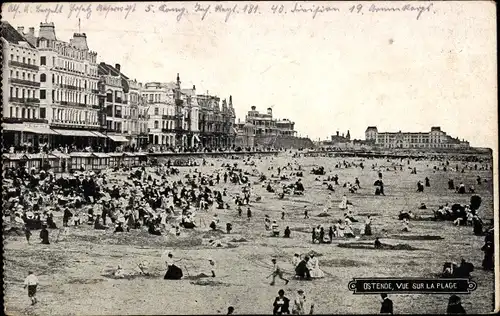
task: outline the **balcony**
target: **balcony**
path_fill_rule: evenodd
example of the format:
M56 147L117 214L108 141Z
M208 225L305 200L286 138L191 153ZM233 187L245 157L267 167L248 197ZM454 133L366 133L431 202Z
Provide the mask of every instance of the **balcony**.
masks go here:
M175 133L176 131L176 130L174 127L173 129L169 128L163 128L161 129L162 133Z
M84 89L76 86L64 84L62 84L61 87L67 89L73 90L77 90L81 91Z
M39 70L39 66L25 63L21 62L13 61L9 61L9 66L13 66L30 69L38 71Z
M11 118L5 117L2 119L3 123L21 123L25 122L34 123L41 123L48 124L48 120L46 119L28 118Z
M9 100L10 102L14 102L28 104L39 104L40 102L40 100L35 98L16 98L10 97Z
M87 107L87 104L79 103L64 101L60 101L60 104L63 105L73 106L80 107ZM98 105L97 108L99 108Z
M99 94L99 90L97 89L91 89L91 92L95 94Z
M162 115L162 119L167 120L175 120L176 118L176 116L174 115Z
M175 101L175 105L178 106L182 106L184 104L184 100L180 99L176 99Z
M40 87L40 83L38 82L25 80L13 78L10 78L9 80L11 83L25 85L35 87Z

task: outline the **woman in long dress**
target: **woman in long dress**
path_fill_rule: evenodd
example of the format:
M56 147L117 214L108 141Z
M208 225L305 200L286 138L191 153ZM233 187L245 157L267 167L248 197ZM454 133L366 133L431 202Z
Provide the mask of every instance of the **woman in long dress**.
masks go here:
M310 258L308 262L308 267L310 271L311 278L322 278L324 277L324 273L319 267L319 263L318 259L313 255L315 254L311 254Z

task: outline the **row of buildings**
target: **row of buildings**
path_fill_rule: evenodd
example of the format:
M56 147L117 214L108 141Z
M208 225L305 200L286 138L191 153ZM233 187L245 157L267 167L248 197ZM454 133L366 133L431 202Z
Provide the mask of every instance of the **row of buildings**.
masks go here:
M3 133L4 147L17 146L38 147L43 144L52 147L69 145L81 148L92 146L103 146L109 148L123 146L144 148L149 145L168 147L230 147L234 145L238 132L235 125L235 113L231 95L228 101L217 96L197 93L195 86L188 89L182 88L179 73L176 79L170 82L151 82L143 84L125 75L120 64L113 65L97 61L97 53L88 48L86 33L74 33L68 43L56 37L55 25L51 23L41 23L37 37L34 28L30 27L26 33L23 27L14 28L7 22L1 22L1 33L3 61Z
M365 132L365 141L380 147L387 148L401 148L405 149L418 148L422 149L426 148L435 149L465 149L471 147L468 141L452 137L441 130L441 127L437 126L431 127L430 132L404 132L400 131L396 132L379 132L376 126L369 126Z
M365 130L365 140L351 140L349 129L346 134L342 133L341 136L338 131L329 140L321 142L319 146L328 147L334 147L340 149L373 149L377 148L392 149L463 149L471 148L469 142L458 138L454 138L448 135L437 126L431 128L429 132L379 132L376 126L370 126Z

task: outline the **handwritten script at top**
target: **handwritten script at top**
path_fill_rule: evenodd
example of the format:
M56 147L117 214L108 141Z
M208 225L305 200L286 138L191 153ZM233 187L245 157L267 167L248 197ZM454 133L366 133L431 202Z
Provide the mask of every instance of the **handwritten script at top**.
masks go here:
M376 14L404 14L419 21L425 15L436 13L433 2L416 2L389 4L378 2L359 4L352 2L333 2L327 5L321 5L311 2L282 3L264 2L244 2L231 4L218 2L182 3L167 2L163 3L159 2L151 3L132 2L128 3L105 3L99 4L95 3L87 4L50 3L40 4L35 3L19 4L9 4L6 11L12 15L14 19L21 15L37 15L49 21L52 15L63 15L69 19L78 18L90 19L94 16L114 19L145 18L149 15L160 15L165 19L180 22L185 19L198 19L205 20L212 17L222 19L227 22L236 17L250 18L260 16L267 17L288 16L292 17L304 16L314 19L324 16L332 16L341 14L359 17L368 16Z

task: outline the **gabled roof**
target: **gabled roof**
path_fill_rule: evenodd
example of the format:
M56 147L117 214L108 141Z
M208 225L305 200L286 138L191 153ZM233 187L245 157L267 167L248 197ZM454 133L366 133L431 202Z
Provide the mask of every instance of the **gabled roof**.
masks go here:
M122 87L125 93L128 93L130 88L129 89L129 84L128 82L129 78L112 66L103 62L101 62L98 66L98 75L102 75L121 76L121 81Z
M98 66L98 74L101 75L121 76L124 79L129 80L129 78L125 75L119 71L114 67L108 64L101 62Z
M6 21L1 21L1 26L0 33L2 38L3 38L7 41L14 44L19 44L19 42L25 42L32 48L36 48L32 44L28 42L28 40Z

